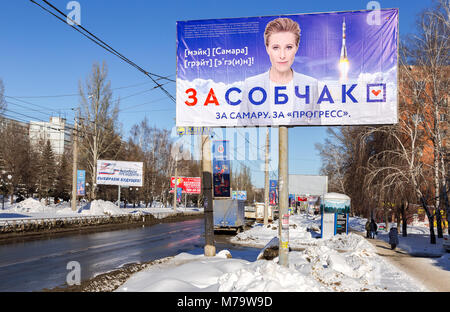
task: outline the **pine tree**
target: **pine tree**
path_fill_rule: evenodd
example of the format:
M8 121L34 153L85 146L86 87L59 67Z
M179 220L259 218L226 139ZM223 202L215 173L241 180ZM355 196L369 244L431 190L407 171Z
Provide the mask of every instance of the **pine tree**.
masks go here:
M57 171L55 174L55 184L53 193L53 197L67 201L70 199L71 187L71 183L70 179L72 174L70 165L65 154L63 154L60 158Z
M56 174L55 173L55 165L56 165L54 153L51 146L50 140L47 140L46 144L43 148L41 154L39 165L38 190L39 198L46 198L46 204L48 204L48 197L51 195L53 187L54 187Z

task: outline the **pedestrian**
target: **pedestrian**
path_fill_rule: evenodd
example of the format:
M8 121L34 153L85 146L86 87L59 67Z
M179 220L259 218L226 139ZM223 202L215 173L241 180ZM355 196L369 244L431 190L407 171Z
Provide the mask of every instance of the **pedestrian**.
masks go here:
M398 231L396 227L392 227L390 230L389 235L389 244L391 245L391 249L394 250L398 244L399 243L398 236Z
M368 219L365 225L366 233L366 238L369 238L370 230L370 222Z
M372 217L369 227L370 233L370 238L374 239L376 235L378 226L377 225Z

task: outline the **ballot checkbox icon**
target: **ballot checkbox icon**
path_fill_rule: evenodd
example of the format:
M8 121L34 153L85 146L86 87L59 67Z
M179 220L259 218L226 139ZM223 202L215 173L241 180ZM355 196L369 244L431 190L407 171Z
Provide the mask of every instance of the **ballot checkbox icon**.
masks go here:
M386 102L386 84L380 83L376 83L378 84L367 84L367 102Z

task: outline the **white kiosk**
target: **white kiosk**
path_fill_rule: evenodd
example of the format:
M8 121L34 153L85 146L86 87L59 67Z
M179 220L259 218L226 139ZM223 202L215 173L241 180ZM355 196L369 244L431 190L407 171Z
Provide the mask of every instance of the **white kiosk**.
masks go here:
M321 199L320 212L321 210L321 237L325 239L334 236L334 235L343 233L348 234L348 220L350 209L350 197L346 195L338 193L326 193Z

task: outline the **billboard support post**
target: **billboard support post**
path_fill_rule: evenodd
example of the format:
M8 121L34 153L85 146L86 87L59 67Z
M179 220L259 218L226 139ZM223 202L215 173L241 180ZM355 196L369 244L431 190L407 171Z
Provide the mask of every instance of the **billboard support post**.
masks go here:
M204 205L205 225L205 240L204 255L208 257L215 256L216 252L214 242L214 230L213 209L212 186L212 175L211 152L211 143L209 135L202 135L202 164L203 194L204 198L203 201Z
M269 198L269 127L266 127L266 140L265 161L265 178L264 199L264 204L265 202L264 209L264 225L268 225L268 218Z
M279 126L279 183L279 226L281 230L279 240L279 264L286 267L288 266L289 238L289 223L288 200L288 131L288 127L284 126Z

